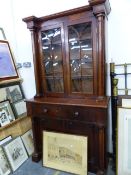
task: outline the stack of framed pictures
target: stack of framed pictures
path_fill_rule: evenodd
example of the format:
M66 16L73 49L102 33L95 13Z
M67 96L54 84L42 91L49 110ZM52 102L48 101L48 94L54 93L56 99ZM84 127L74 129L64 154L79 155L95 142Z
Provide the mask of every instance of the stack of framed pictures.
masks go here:
M20 167L28 158L28 156L22 141L21 138L22 137L18 137L14 139L13 139L9 142L8 142L3 145L2 144L3 151L4 151L10 166L12 170L13 171L14 171Z
M21 83L16 67L13 54L12 54L10 46L7 40L0 40L0 126L4 126L8 124L12 121L13 121L17 118L24 116L26 116L26 104L24 100L25 98L22 88Z
M10 102L16 117L17 118L22 117L20 116L25 116L26 114L26 104L24 100L25 100L25 96L22 89L21 82L12 82L10 83L5 85L1 84L3 85L0 85L0 92L1 96L0 97L0 101L7 100L11 101Z
M9 136L0 141L0 175L7 175L11 173L11 171L16 171L28 158L28 156L31 156L34 150L33 137L32 130L28 130L27 132L22 135L15 138L12 138L12 136Z

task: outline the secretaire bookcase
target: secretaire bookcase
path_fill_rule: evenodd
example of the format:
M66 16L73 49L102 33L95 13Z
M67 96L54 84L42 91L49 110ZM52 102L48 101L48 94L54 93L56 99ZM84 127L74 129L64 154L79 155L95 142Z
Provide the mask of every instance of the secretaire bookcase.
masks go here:
M100 170L105 171L107 164L106 146L107 134L106 136L109 99L106 95L106 68L105 37L105 31L107 16L110 11L110 6L108 0L90 0L89 5L74 9L38 18L34 16L24 18L23 21L27 23L27 28L31 31L33 54L36 88L36 93L35 97L27 101L27 105L28 115L30 115L32 119L32 125L34 138L35 150L32 157L34 161L39 161L42 154L42 134L43 130L80 135L88 136L88 169L92 172L97 172Z

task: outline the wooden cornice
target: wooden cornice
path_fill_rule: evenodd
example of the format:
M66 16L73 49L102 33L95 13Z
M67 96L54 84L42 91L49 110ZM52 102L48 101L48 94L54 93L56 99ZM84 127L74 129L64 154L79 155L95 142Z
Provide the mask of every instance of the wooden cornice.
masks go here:
M105 13L107 15L109 14L111 10L109 2L109 0L89 0L89 4L85 6L80 7L73 9L65 11L64 11L57 13L46 16L40 17L40 18L33 16L28 17L23 19L23 21L27 23L27 28L31 29L36 28L38 28L38 26L41 22L49 20L54 19L65 16L71 15L76 13L80 13L85 11L89 11L93 9L93 12L96 16L99 13Z
M89 5L92 6L94 14L103 13L105 13L107 15L110 13L111 9L110 5L109 0L87 0L89 1Z

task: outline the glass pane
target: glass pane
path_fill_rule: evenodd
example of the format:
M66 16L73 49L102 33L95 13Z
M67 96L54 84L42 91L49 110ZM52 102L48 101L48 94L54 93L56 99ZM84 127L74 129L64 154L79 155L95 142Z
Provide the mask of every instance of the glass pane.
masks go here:
M61 78L55 78L55 92L63 92L64 90L63 83L63 79Z
M93 76L93 68L92 61L91 63L88 59L84 58L82 59L81 60L81 70L82 76L88 76L86 75L90 76Z
M80 46L79 42L75 41L77 42L70 42L69 44L70 54L70 58L71 60L75 59L79 59L80 57Z
M51 29L46 31L42 31L41 36L42 36L42 40L43 58L43 63L45 68L46 84L47 82L46 88L47 86L47 91L52 92L64 92L63 79L63 64L62 51L61 36L61 32L60 28L54 28L56 29Z
M70 60L71 70L72 77L73 76L79 75L80 77L81 73L81 67L80 60L78 59L74 60L76 59L72 60Z
M85 58L92 59L92 45L91 40L83 40L85 41L81 41L81 58Z
M93 80L94 79L90 78L83 77L82 80L82 88L83 92L85 92L89 94L92 94L93 92Z
M81 78L77 78L73 77L72 80L72 91L75 92L80 92L81 90Z
M44 62L45 66L45 71L46 75L53 75L53 61L51 59L50 61L46 61Z
M62 49L61 51L62 45L60 44L53 44L52 47L52 52L54 60L62 60Z
M89 23L84 23L82 24L78 24L71 26L69 26L69 42L77 40L84 40L90 38L91 38L91 24Z
M55 90L54 83L54 79L50 78L46 78L47 91L48 90L50 92L54 92Z
M55 76L59 75L57 76L62 75L62 70L63 72L62 65L62 61L55 61L54 59L53 64L53 71Z
M92 94L93 92L93 67L92 48L91 27L91 23L81 23L83 24L72 25L74 26L69 26L68 30L69 36L69 49L70 53L69 54L70 62L70 66L72 83L71 84L73 93L74 92L78 92Z
M53 43L61 43L61 35L60 28L55 28L57 29L51 29L46 31L42 31L41 33L42 41L43 45L47 45Z

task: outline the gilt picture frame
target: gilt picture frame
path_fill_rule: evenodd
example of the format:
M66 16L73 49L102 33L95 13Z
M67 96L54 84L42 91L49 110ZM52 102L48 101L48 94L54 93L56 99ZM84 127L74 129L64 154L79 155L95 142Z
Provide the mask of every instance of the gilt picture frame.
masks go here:
M131 145L131 136L130 138L131 132L131 108L119 107L118 110L118 116L117 133L117 173L115 174L120 175L125 175L123 174L130 175L131 173L131 163L130 165L131 159L131 153L130 149Z
M87 146L88 138L84 136L82 136L67 134L53 132L43 131L43 166L52 168L71 173L82 175L87 175L87 151Z
M12 140L8 143L3 146L3 148L5 152L11 167L12 171L14 171L20 167L28 158L28 156L22 141L20 136Z
M0 80L5 80L18 78L18 74L15 63L13 55L9 44L8 41L4 40L0 40L0 71L1 69L0 74Z

